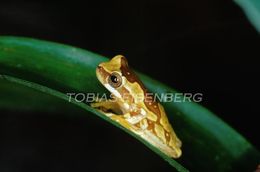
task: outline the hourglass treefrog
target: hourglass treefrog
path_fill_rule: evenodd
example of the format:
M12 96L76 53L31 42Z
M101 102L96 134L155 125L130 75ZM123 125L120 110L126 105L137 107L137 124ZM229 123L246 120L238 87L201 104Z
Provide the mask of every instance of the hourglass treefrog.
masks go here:
M129 67L125 56L117 55L109 61L99 64L96 70L97 77L101 84L108 89L113 97L114 98L103 101L98 101L91 104L92 107L99 109L102 113L132 132L140 136L140 137L159 149L170 157L176 158L180 157L182 153L181 148L181 142L176 135L170 123L169 122L164 109L162 105L151 97L144 85Z

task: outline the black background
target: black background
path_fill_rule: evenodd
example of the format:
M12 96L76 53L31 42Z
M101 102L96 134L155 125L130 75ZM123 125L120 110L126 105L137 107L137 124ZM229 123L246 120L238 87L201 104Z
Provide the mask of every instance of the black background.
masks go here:
M200 92L204 95L202 104L211 110L237 130L260 149L259 132L259 89L257 85L260 70L258 63L260 39L259 35L243 14L242 10L231 1L223 0L189 0L185 1L167 0L162 1L152 0L142 0L138 1L124 0L98 1L73 1L68 2L26 1L0 1L0 35L10 35L32 37L73 45L110 57L119 54L126 55L132 67L183 92ZM1 124L0 171L86 171L90 169L95 171L110 170L118 171L123 170L127 171L136 170L169 171L170 167L138 142L102 121L97 120L93 123L89 123L90 118L76 117L72 119L61 114L55 118L50 114L32 114L24 113L17 115L17 113L5 112L5 116L1 114ZM96 135L86 135L84 131L97 129L103 134L98 139ZM143 153L136 158L132 147ZM138 169L131 168L131 163L137 164ZM124 157L127 150L129 158ZM102 144L103 138L107 145Z

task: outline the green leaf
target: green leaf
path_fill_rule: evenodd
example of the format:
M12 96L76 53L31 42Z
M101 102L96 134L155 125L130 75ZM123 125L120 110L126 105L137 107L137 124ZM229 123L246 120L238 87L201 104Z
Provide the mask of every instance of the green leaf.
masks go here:
M249 20L254 26L258 31L259 33L260 31L260 1L258 0L233 0L242 8Z
M70 103L59 98L55 98L52 94L47 94L36 89L33 89L29 87L24 84L18 84L15 82L11 82L5 79L0 75L1 76L0 83L0 110L6 111L21 112L45 112L49 114L52 113L57 113L62 112L62 114L67 114L65 115L73 114L77 114L81 115L85 111Z
M7 81L28 87L42 92L42 94L49 95L60 98L61 102L56 100L52 103L57 103L58 107L63 103L69 106L67 92L97 93L101 93L105 92L105 88L96 80L95 69L100 62L107 61L108 59L94 53L73 47L49 42L26 38L8 37L0 37L0 72L2 80ZM143 140L139 137L125 129L86 104L81 102L70 101L76 105L83 109L96 115L126 132L140 141L168 162L179 171L187 171L184 166L192 171L252 171L256 166L260 157L259 153L247 140L209 111L198 104L189 102L177 103L164 103L165 108L169 118L173 126L183 143L183 154L181 158L177 160L172 159L164 154L159 150ZM174 89L168 87L163 84L148 77L142 74L138 74L149 90L158 93L177 93ZM0 106L13 108L9 103L5 104L0 102ZM17 89L6 86L0 86L1 89ZM39 100L44 102L51 98L47 96ZM33 101L29 101L33 107L39 108ZM18 94L25 90L21 89L14 92ZM8 103L10 99L3 96Z

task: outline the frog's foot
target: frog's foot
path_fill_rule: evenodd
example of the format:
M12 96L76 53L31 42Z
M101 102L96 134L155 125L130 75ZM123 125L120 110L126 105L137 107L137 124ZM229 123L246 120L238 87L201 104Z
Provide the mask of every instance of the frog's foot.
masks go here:
M90 104L90 106L99 110L104 113L107 113L107 116L111 116L109 112L116 113L116 114L120 114L121 112L120 108L117 103L112 100L109 100L105 101L97 101L93 103Z
M136 130L134 125L133 125L127 121L124 117L124 115L111 115L110 118L111 119L117 122L121 125L129 130L133 131Z
M114 102L108 101L100 101L99 100L95 101L95 102L90 104L91 107L96 108L101 108L102 107L106 109L110 109L114 106Z
M103 112L107 112L110 108L111 110L111 106L112 106L110 102L94 102L96 103L91 103L90 106Z
M126 115L119 115L112 112L106 112L102 110L98 109L101 113L105 115L114 121L118 123L125 128L135 133L137 133L137 129L138 130L133 124L129 123L130 122L126 120L124 116Z
M181 140L176 136L176 144L178 148L181 148L182 144Z
M181 140L177 137L176 133L172 130L171 129L174 140L175 143L178 148L181 148L182 144Z

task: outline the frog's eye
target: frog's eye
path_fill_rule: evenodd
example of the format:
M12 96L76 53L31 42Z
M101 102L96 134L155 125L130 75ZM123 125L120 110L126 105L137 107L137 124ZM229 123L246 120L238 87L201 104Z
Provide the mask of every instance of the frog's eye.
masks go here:
M122 77L120 76L121 75L115 72L114 72L109 76L108 81L109 85L110 85L115 88L119 87L120 85L121 87L122 81Z

